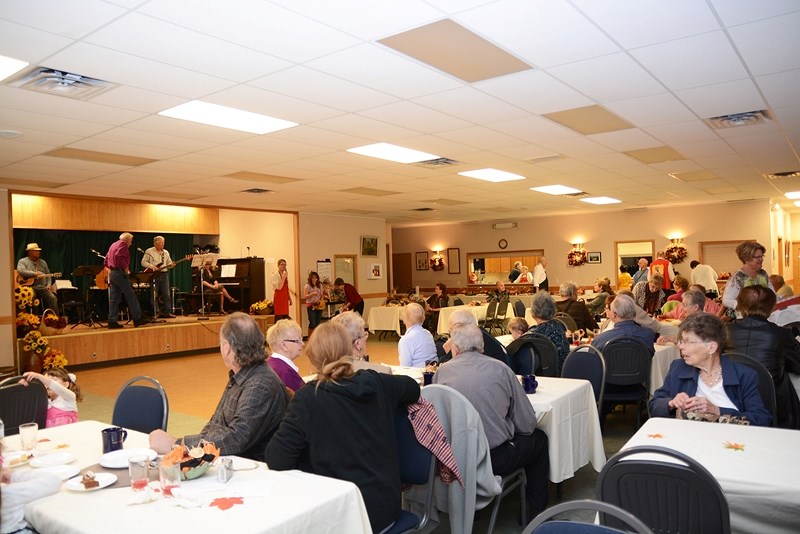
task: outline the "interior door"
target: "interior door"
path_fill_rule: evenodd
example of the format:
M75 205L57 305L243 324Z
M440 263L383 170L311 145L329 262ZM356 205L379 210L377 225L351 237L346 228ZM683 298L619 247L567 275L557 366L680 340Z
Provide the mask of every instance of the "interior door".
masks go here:
M404 293L412 291L412 253L394 253L392 256L392 287L397 289L399 292Z

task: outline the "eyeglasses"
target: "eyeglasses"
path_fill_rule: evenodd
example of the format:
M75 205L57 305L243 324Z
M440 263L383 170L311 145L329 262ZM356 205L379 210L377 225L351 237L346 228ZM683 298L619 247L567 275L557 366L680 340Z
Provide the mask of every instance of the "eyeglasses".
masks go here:
M759 256L752 256L752 258L751 259L755 260L759 260L763 259L764 255L763 254Z
M303 345L303 341L298 339L286 339L282 341L289 342Z
M710 341L691 341L683 339L678 339L677 342L678 345L688 345L704 343L708 343Z

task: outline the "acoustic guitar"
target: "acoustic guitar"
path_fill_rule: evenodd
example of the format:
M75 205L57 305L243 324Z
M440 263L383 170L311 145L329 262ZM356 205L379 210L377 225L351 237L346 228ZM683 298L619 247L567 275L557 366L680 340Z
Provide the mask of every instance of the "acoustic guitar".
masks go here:
M190 260L193 258L193 255L188 255L182 259L173 262L165 266L161 263L157 264L155 268L146 268L143 272L147 273L156 272L165 272L173 268L182 262Z
M62 272L48 273L50 274L40 273L31 277L25 277L16 270L14 271L15 281L15 287L24 286L32 286L37 279L46 278L57 278L62 276Z
M108 279L108 274L109 270L105 265L103 269L95 276L95 285L98 289L102 290L106 290L109 286Z

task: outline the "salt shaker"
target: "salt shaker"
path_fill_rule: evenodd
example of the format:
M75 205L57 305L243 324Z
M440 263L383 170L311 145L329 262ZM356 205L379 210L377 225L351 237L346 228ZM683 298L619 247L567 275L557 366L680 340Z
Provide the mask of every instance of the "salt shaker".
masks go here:
M217 478L218 482L222 483L226 483L230 480L234 473L233 466L233 460L230 458L221 458L217 466L216 470Z

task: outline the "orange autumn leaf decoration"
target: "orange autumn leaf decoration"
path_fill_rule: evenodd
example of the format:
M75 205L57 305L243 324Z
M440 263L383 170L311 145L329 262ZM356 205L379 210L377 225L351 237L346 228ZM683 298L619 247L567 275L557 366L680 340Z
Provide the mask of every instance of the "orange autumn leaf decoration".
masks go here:
M662 439L665 437L661 434L659 433L655 433L653 434L648 434L647 436L648 438L657 439Z
M739 451L744 451L744 449L745 445L743 444L726 441L724 444L724 448Z
M209 506L216 506L222 510L226 510L231 508L237 504L243 504L243 498L239 497L229 497L227 498L219 498L215 499L211 502Z
M55 447L57 449L63 449L68 448L71 446L68 444L60 444Z

